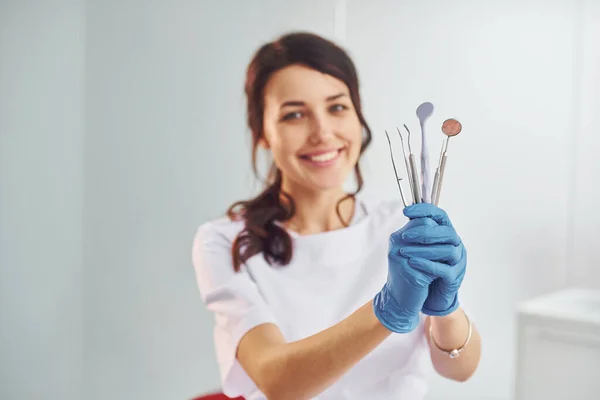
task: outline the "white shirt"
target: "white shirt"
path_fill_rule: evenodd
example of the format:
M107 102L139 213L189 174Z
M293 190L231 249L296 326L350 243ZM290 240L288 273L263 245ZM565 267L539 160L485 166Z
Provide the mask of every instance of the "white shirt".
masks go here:
M294 245L292 263L283 267L271 267L264 260L262 254L251 257L239 273L234 273L231 258L231 243L243 227L243 222L222 218L200 225L193 244L193 262L202 299L215 316L214 337L223 390L230 397L243 396L248 400L266 399L247 375L235 357L237 345L244 334L257 325L270 322L277 325L287 341L295 341L320 332L346 318L380 291L387 278L387 256L389 235L407 222L401 202L380 202L373 205L358 200L352 225L347 228L310 235L299 235L291 231ZM423 330L424 320L423 316L417 329L407 334L392 334L316 399L386 399L422 399L427 391L426 378L430 361L428 344Z

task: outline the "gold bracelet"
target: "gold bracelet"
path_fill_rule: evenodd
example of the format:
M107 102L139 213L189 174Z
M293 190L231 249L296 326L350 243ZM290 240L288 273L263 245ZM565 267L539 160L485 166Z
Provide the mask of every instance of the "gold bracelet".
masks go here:
M430 322L429 333L430 339L437 349L444 354L448 355L451 359L457 358L471 340L472 332L472 326L471 322L465 312L464 314L468 322L469 328L468 334L467 338L465 342L460 348L449 350L445 350L439 347L439 346L435 341L433 337L432 329L432 325Z

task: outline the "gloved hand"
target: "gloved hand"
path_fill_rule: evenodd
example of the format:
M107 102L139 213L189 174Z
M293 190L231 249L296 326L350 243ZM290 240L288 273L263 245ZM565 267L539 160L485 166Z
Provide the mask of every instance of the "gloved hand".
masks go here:
M467 260L465 247L453 227L445 211L429 203L418 203L405 208L404 213L410 220L404 227L390 235L388 254L388 279L382 289L375 297L373 301L375 315L389 330L399 333L406 333L415 329L419 323L419 312L429 315L441 316L449 314L459 307L458 290L464 277Z
M429 287L436 277L424 268L415 268L410 264L411 259L403 254L412 244L404 237L413 238L420 238L424 228L433 228L439 225L431 218L418 218L410 221L402 228L390 235L388 253L388 275L387 280L380 292L373 298L373 305L375 314L382 324L392 332L401 333L409 333L418 326L420 317L419 315L429 294Z
M434 278L430 286L428 295L423 305L422 312L427 315L438 316L448 315L459 307L458 292L461 285L466 271L467 259L467 253L462 241L453 227L445 211L429 203L419 203L405 208L404 213L412 221L422 221L422 224L402 233L403 245L399 250L402 257L407 257L409 266L425 274Z

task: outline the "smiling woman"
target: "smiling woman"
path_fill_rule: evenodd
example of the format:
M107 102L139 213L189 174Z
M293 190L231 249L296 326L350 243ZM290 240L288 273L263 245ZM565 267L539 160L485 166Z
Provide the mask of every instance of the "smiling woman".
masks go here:
M224 393L231 397L243 396L247 399L422 399L426 392L426 362L430 359L440 375L463 382L477 369L480 351L479 334L459 306L458 293L466 268L466 249L445 212L434 205L423 203L404 208L399 201L367 202L357 197L363 183L358 160L371 141L371 132L362 114L358 80L353 62L341 48L326 39L307 33L293 33L260 47L248 67L246 83L248 123L252 133L254 170L259 146L272 153L273 162L265 190L253 199L237 202L229 209L228 217L206 222L199 228L193 244L193 260L203 301L215 316L215 342ZM355 193L347 193L342 187L353 170L357 185Z
M271 150L275 163L282 172L282 190L288 193L327 191L331 199L339 199L341 194L341 185L357 163L362 145L362 126L351 100L348 88L343 81L310 68L299 65L291 65L274 73L265 88L264 135L260 140L261 145Z
M244 218L247 226L234 243L233 260L235 270L250 257L262 251L268 261L286 265L291 261L291 242L288 232L274 222L279 222L304 233L319 232L324 226L298 226L314 220L314 214L307 218L302 215L307 209L316 210L308 202L298 210L298 195L335 205L336 215L319 220L326 221L326 231L347 226L354 204L350 201L363 187L358 158L371 142L371 132L362 114L357 73L352 62L344 51L333 43L312 34L301 33L283 36L278 41L261 46L248 68L245 90L248 100L248 121L253 137L253 166L256 173L256 154L258 145L270 150L274 161L268 178L269 186L255 199L235 203L228 212L232 219ZM342 185L353 168L357 183L356 193L344 194ZM319 195L310 196L311 192Z

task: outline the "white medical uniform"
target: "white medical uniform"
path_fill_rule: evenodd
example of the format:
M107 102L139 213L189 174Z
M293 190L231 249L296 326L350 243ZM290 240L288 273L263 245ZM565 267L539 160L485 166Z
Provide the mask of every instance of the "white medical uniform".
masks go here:
M295 341L320 332L343 320L374 296L386 282L389 235L403 226L409 220L403 215L401 202L381 202L373 203L358 200L352 224L347 228L311 235L299 235L291 232L293 239L293 258L291 264L283 267L271 267L264 260L262 254L252 257L238 274L234 272L231 259L231 246L235 237L243 227L243 222L234 222L224 218L211 221L199 226L193 245L193 261L202 300L215 317L214 338L223 391L230 397L243 396L248 400L266 399L238 362L235 356L239 341L251 328L264 323L276 323L287 341ZM423 327L425 318L421 315L421 323L413 332L406 334L392 334L316 399L360 400L422 399L427 391L426 378L430 367L429 349Z

